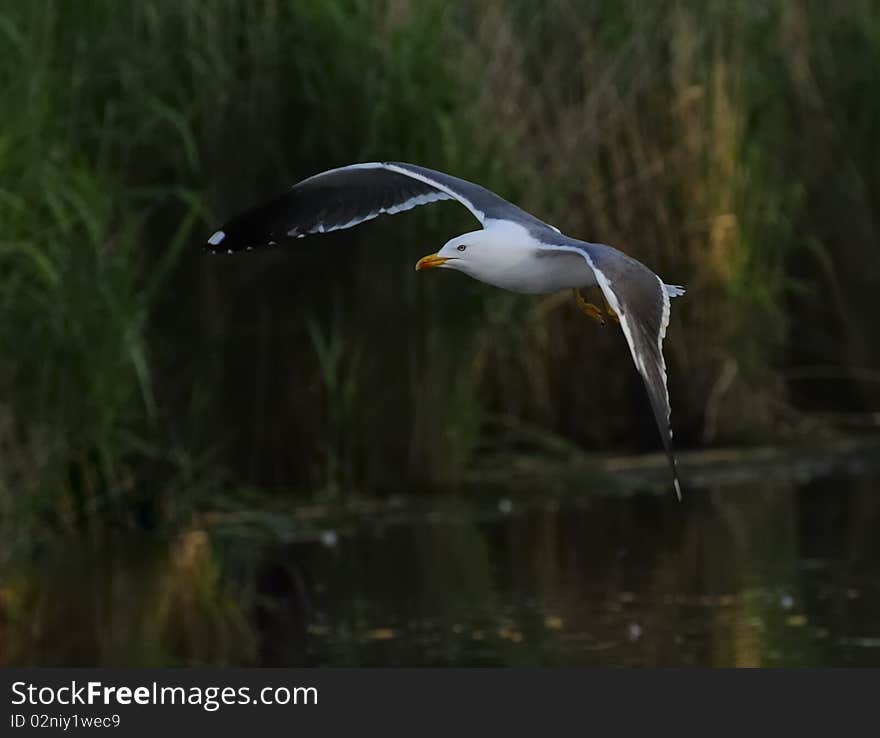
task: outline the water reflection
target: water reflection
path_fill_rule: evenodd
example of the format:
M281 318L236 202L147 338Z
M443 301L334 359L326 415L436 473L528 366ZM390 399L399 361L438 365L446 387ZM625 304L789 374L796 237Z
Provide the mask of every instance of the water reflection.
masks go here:
M646 494L548 501L541 491L514 498L487 494L393 504L354 515L316 518L293 534L215 521L163 540L113 536L98 544L65 546L4 574L0 592L0 656L8 664L454 665L737 665L880 664L880 545L874 532L879 521L876 478L832 478L800 485L775 482L693 491L680 506L664 496Z
M780 485L723 488L692 495L682 506L653 495L595 499L562 506L514 502L508 514L477 509L464 501L447 501L427 519L367 520L357 525L332 552L312 550L308 559L321 588L310 648L318 664L638 665L731 665L870 664L880 663L880 575L877 546L871 532L878 521L875 480L828 480L800 487Z

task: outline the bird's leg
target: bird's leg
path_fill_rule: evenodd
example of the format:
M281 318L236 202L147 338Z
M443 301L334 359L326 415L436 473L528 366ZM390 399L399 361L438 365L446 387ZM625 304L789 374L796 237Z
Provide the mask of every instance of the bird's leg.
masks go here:
M590 317L601 325L606 324L601 309L592 303L588 302L581 294L578 288L574 288L573 291L578 308L585 314Z

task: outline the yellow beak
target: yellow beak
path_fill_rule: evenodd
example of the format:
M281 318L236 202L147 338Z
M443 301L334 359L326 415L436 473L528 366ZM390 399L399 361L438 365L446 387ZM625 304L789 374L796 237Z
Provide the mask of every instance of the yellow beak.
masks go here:
M429 268L438 267L445 263L448 259L440 256L436 253L434 254L428 255L420 259L417 263L415 269L418 271Z

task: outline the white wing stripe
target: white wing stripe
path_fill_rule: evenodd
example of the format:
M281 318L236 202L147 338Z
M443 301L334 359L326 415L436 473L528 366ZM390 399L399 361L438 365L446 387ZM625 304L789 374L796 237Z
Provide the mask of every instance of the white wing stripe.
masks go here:
M305 232L301 233L295 229L287 232L288 236L299 237L316 233L324 233L347 229L385 214L391 215L409 210L435 201L453 199L447 193L439 191L419 195L403 202L386 208L384 207L372 211L364 215L356 217L347 222L330 225L321 223Z
M578 248L552 244L544 244L544 248L555 250L562 250L580 254L586 261L596 276L597 282L610 306L617 314L620 319L622 329L637 367L642 375L647 374L643 356L637 352L626 314L621 308L620 304L608 278L595 264L587 252ZM663 307L660 330L657 340L657 344L660 355L660 364L664 382L663 382L668 407L669 401L665 361L662 351L662 342L665 337L670 315L670 301L663 282L658 276L657 278L663 300Z
M396 172L417 180L429 185L457 200L463 205L483 224L485 220L485 213L477 208L471 201L452 189L422 174L411 171L406 168L392 164L381 164L382 167L390 171Z
M625 311L622 310L620 304L608 278L595 264L586 251L578 248L547 244L545 247L549 249L569 251L581 255L595 274L597 282L610 306L617 314L620 319L620 323L635 363L641 374L646 375L646 371L643 357L637 353L634 340ZM668 298L665 304L665 311L668 320ZM662 343L662 335L657 343ZM665 380L665 364L663 370ZM661 349L661 362L662 360L662 347ZM662 334L665 334L665 326Z
M484 225L485 213L477 208L471 201L453 189L427 176L410 170L405 167L390 163L380 162L369 162L349 165L325 171L303 180L298 185L330 173L358 169L382 169L400 174L433 187L440 192L446 194L446 198L438 197L434 199L455 199L463 205ZM393 214L409 208L402 208L398 210L378 211ZM427 200L408 206L415 207L419 204L426 204L435 200Z

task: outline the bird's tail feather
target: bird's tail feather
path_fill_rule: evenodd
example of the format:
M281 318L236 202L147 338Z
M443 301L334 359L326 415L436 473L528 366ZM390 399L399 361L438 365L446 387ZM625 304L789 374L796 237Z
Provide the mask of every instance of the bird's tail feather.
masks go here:
M684 295L686 291L684 287L679 285L674 285L664 284L664 288L666 293L669 297L678 297Z

